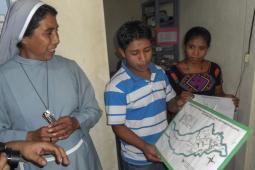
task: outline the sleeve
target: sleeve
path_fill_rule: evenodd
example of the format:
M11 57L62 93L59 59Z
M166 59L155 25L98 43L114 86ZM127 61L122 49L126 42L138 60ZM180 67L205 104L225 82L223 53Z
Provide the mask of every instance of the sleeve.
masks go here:
M12 96L11 94L6 94L11 91L9 89L9 88L2 73L0 72L0 115L0 141L2 142L6 142L14 140L24 140L26 139L27 131L23 130L13 129L12 121L11 118L11 114L8 109L8 107L15 107L15 100ZM7 103L7 101L13 101L13 103ZM21 124L22 126L22 121Z
M219 65L215 63L212 63L213 67L212 71L214 72L210 74L213 74L214 75L216 83L216 86L221 85L222 85L223 81L222 77L222 73L221 69Z
M86 75L85 74L78 65L78 64L75 63L76 79L78 87L78 99L79 103L78 108L71 113L71 116L73 116L79 121L81 129L87 131L91 128L97 123L101 116L101 111L96 100L94 90Z
M105 110L107 115L107 121L108 125L121 125L125 123L126 119L126 110L127 106L126 95L123 91L116 87L116 85L112 82L110 82L107 86L104 93L105 106Z
M177 69L176 65L173 65L166 73L169 81L171 85L174 90L178 95L181 94L182 90L179 85L178 69Z
M168 76L164 73L166 72L163 73L164 77L164 81L166 82L166 90L165 88L166 96L166 102L170 102L169 101L176 96L176 94L175 90L174 90L169 82Z

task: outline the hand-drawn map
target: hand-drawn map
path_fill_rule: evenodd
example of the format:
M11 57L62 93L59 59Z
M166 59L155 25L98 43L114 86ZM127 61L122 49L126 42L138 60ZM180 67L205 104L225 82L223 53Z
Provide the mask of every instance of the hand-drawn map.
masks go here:
M209 170L223 169L247 138L251 131L251 129L201 104L194 101L191 101L186 103L180 112L176 116L169 125L160 138L156 143L156 147L165 163L169 169L184 170L200 170L204 169Z

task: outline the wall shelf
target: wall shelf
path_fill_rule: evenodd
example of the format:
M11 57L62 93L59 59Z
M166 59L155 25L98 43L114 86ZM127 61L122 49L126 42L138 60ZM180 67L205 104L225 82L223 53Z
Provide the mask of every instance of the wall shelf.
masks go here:
M162 66L166 71L169 67L179 59L179 44L178 46L179 38L179 4L178 0L148 0L142 4L142 12L143 20L151 27L153 34L153 40L154 38L153 45L154 49L153 58L153 62L158 65Z

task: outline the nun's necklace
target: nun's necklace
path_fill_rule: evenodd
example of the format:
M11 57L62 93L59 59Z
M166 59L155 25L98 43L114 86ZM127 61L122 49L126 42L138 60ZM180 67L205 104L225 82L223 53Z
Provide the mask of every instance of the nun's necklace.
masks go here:
M48 62L46 59L46 85L47 93L46 100L48 101L44 102L44 101L39 93L36 88L34 84L30 78L22 64L23 63L19 63L22 69L30 83L34 91L35 91L41 102L44 106L46 110L45 112L48 113L50 113L49 108L49 96L48 81Z

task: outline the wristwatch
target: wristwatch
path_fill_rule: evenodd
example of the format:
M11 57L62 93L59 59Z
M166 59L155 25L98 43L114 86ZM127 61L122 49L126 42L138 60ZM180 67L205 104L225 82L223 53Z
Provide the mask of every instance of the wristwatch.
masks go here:
M5 143L0 142L0 153L6 150L6 146Z

